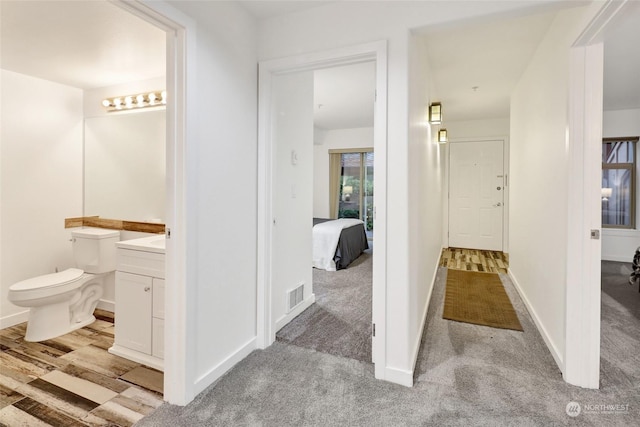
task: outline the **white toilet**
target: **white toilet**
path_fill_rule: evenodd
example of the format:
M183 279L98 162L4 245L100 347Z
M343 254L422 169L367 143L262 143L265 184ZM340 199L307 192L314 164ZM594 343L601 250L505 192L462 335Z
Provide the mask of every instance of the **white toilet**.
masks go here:
M85 228L71 232L73 252L77 268L70 268L60 272L39 276L16 283L9 288L8 297L9 301L18 306L30 308L25 341L41 341L54 338L90 324L95 321L94 310L103 293L104 274L115 270L116 262L116 249L115 244L120 238L120 231L94 228Z

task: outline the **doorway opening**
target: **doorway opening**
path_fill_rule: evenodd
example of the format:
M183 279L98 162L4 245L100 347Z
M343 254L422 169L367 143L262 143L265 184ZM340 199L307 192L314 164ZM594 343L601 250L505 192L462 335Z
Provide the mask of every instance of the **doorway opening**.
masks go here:
M313 72L343 66L367 63L375 63L375 117L386 118L386 43L380 42L344 49L260 63L259 130L259 176L264 177L259 188L258 319L258 346L264 348L275 341L277 331L315 302L311 284L313 280L309 267L312 256L312 217L317 217L312 192L308 191L313 185L314 175L305 169L312 167L314 145L313 100ZM376 250L373 254L371 311L373 323L380 325L372 342L372 357L376 364L376 377L384 379L384 324L385 254L386 146L386 120L376 120L372 127L375 177L372 197L374 201L372 224L376 230L375 238ZM326 178L326 208L320 218L337 218L340 197L345 196L345 175L335 191L335 215L330 214L329 202L328 151L325 147L327 157ZM301 288L302 304L287 307L290 290ZM286 93L299 102L299 107L292 108L290 102L284 103L281 96ZM358 217L361 217L360 199L364 197L363 206L367 204L366 190L358 195ZM295 146L282 142L293 135L292 140L309 142ZM349 203L356 193L352 176ZM297 217L291 213L295 211L301 213Z
M303 282L299 305L288 304L285 312L274 312L277 331L276 340L330 354L371 362L373 240L374 133L375 63L370 61L312 71L313 93L307 93L301 88L282 98L283 84L276 84L279 111L287 111L285 104L293 102L306 105L306 117L295 116L295 125L305 122L306 129L297 129L296 141L291 141L288 132L293 132L292 117L284 121L280 117L274 124L275 143L279 147L284 145L297 151L298 161L296 165L283 164L281 156L276 157L275 187L280 190L274 197L277 217L284 218L292 209L299 215L310 215L314 221L300 221L302 226L311 227L311 240L307 233L295 242L300 246L293 248L274 247L274 274L278 281ZM286 239L292 228L281 226L281 219L275 226L275 241ZM287 186L293 175L299 189L295 199L280 191ZM299 255L300 272L291 274L296 269L293 250ZM297 80L298 76L285 75L275 79ZM311 126L309 102L313 103L313 130ZM312 267L309 272L309 260L304 258L311 251ZM313 172L305 170L308 163L313 165ZM310 88L309 78L300 84ZM311 286L306 286L305 277L309 279ZM275 295L283 291L278 285ZM287 219L288 224L299 219ZM295 113L305 110L300 106ZM302 186L305 181L311 188ZM349 88L348 94L342 88Z

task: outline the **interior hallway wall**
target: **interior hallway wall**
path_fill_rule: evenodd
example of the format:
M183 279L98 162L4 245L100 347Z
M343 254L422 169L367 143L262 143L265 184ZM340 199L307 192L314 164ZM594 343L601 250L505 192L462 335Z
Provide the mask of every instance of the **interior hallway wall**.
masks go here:
M435 141L435 132L426 119L428 115L428 107L432 101L432 83L424 37L412 36L410 43L409 84L411 88L409 95L409 139L408 143L409 169L409 199L408 220L410 232L409 237L409 291L407 303L409 307L407 323L409 327L408 338L410 346L409 363L416 363L422 336L422 332L433 287L442 246L443 221L441 204L434 201L440 201L442 197L443 177L443 146Z
M82 111L83 95L80 89L1 69L0 73L2 124L0 131L1 150L0 205L1 212L0 235L1 254L0 265L0 327L7 327L27 320L28 310L9 303L7 293L13 283L43 274L51 273L74 266L69 230L64 229L64 218L82 215L83 150L82 145Z
M410 233L408 211L414 208L415 201L410 200L409 165L409 139L407 127L410 119L408 106L409 94L414 88L409 85L409 29L497 13L502 13L539 5L536 1L492 2L465 2L462 8L459 3L443 2L334 2L307 10L263 20L259 22L259 59L264 60L382 40L388 41L387 134L388 147L387 164L387 237L386 352L385 380L410 385L413 381L413 354L415 346L415 331L421 326L415 317L408 314L410 296L420 291L414 288L419 281L410 278L411 272L409 256L410 244L409 237ZM429 243L441 241L441 227L436 234L427 236ZM441 203L440 192L426 196ZM410 317L415 324L409 325Z
M511 101L510 169L511 178L509 222L510 226L509 251L510 274L558 365L564 371L568 232L568 140L569 48L601 5L564 10L558 14L538 48L512 94Z
M197 60L188 64L187 99L189 108L186 112L185 182L186 212L186 279L187 293L183 308L188 316L185 327L186 365L187 402L213 382L254 349L256 340L257 196L257 22L241 6L232 2L189 2L171 1L170 4L195 22L195 45L188 45Z
M602 228L602 259L607 260L631 263L636 249L640 244L640 210L638 207L638 201L640 201L640 187L638 179L640 176L640 163L636 152L636 186L635 190L636 198L636 229L620 229ZM640 136L640 109L629 109L627 110L604 111L603 120L603 137L625 137Z
M322 132L321 145L314 145L313 150L314 163L313 216L320 218L330 218L329 197L329 150L334 149L343 149L373 147L374 143L372 126L365 128L341 129L330 130Z

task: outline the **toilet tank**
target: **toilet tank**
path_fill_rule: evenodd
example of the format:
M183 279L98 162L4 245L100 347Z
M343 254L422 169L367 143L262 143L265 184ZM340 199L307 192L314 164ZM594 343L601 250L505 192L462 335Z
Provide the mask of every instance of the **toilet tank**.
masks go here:
M88 273L98 274L114 271L116 267L116 248L115 243L120 240L120 231L114 230L95 228L83 228L71 232L72 237L73 253L77 267Z

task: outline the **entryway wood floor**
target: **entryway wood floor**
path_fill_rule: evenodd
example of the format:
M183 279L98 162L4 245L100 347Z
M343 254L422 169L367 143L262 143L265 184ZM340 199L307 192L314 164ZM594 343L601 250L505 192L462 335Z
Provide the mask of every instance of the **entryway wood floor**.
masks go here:
M93 324L57 338L41 342L24 342L26 323L0 330L0 426L62 426L67 427L96 426L123 427L132 425L162 404L163 373L109 353L107 349L114 343L114 321L112 313L96 309L95 313L97 320Z
M508 255L499 251L490 251L459 248L447 248L442 251L440 262L440 266L452 269L472 271L478 271L507 274L508 264Z

